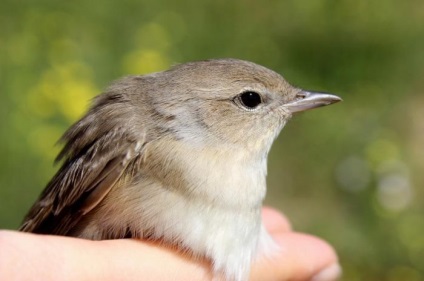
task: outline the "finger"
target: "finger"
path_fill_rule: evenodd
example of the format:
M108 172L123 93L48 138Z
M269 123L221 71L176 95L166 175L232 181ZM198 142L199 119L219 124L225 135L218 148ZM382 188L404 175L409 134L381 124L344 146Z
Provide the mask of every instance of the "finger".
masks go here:
M66 237L46 235L40 235L10 231L0 231L0 280L42 280L46 281L55 280L76 280L80 281L91 280L140 280L140 277L144 280L212 280L209 262L192 259L182 253L166 247L159 247L155 244L133 239L95 241Z
M115 253L113 259L108 261L113 267L108 274L108 279L101 280L140 280L161 280L165 281L186 280L212 280L212 275L209 262L201 259L194 259L187 254L166 247L162 247L159 243L150 242L133 239L127 239L123 240L114 240L102 241L99 250L104 252L105 257L111 252ZM125 271L125 276L121 276L123 271Z
M306 280L323 281L336 280L341 273L336 253L332 247L324 241L316 237L300 233L286 232L273 235L274 240L279 244L280 250L271 258L264 258L255 263L252 269L251 280L260 280L264 281L269 280Z
M292 230L291 224L290 222L282 213L275 209L268 207L263 207L262 212L262 216L263 224L270 234L271 233L287 232Z
M11 231L0 231L0 246L2 249L0 256L0 280L43 280L47 281L54 280L96 280L96 274L99 274L99 264L104 264L101 257L93 251L94 242L87 240L59 236L41 235Z

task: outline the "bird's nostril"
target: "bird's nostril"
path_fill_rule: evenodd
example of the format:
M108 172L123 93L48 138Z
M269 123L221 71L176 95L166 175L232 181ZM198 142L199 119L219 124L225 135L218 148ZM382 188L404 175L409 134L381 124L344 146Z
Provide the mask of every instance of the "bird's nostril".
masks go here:
M295 101L301 100L305 98L306 97L305 93L301 92L297 94L295 98Z

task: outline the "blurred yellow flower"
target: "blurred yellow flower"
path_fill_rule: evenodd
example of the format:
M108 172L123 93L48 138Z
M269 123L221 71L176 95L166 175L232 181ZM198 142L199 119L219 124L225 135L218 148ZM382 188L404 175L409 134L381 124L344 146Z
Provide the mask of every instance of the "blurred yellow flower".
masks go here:
M90 99L99 92L90 78L91 76L87 67L80 62L70 62L65 64L55 65L46 71L34 89L29 95L28 100L30 110L41 118L48 118L52 117L56 114L63 117L69 122L73 122L83 114L87 109Z

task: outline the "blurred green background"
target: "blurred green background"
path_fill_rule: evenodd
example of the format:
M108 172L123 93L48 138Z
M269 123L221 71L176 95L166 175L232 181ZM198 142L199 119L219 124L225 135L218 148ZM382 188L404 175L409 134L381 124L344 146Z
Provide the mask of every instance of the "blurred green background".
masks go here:
M344 99L343 103L296 116L286 127L276 142L270 154L267 203L284 211L292 220L295 228L324 238L337 248L344 271L344 280L424 280L424 175L424 94L424 1L382 1L345 0L231 1L214 0L152 1L20 1L2 0L0 13L0 228L17 228L24 215L57 168L51 164L59 148L55 143L67 127L78 119L86 109L90 99L107 86L109 82L125 75L160 71L176 63L209 58L232 57L250 60L268 67L282 74L293 84L303 88L336 93Z

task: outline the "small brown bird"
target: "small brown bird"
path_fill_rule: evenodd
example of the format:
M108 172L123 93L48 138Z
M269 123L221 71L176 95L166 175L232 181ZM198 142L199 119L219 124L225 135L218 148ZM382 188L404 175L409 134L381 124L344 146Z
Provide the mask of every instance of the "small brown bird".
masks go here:
M339 97L329 94L308 92L291 86L278 74L254 63L233 59L217 59L183 64L166 71L143 76L131 76L116 82L104 93L95 98L91 109L63 135L62 141L66 144L56 160L63 160L62 166L47 186L24 220L21 231L72 236L90 239L113 239L129 237L160 240L166 244L189 252L196 257L205 257L211 260L215 274L228 280L247 280L251 263L257 256L268 254L276 248L261 222L261 208L266 190L267 155L274 140L293 113L331 104L340 101Z

